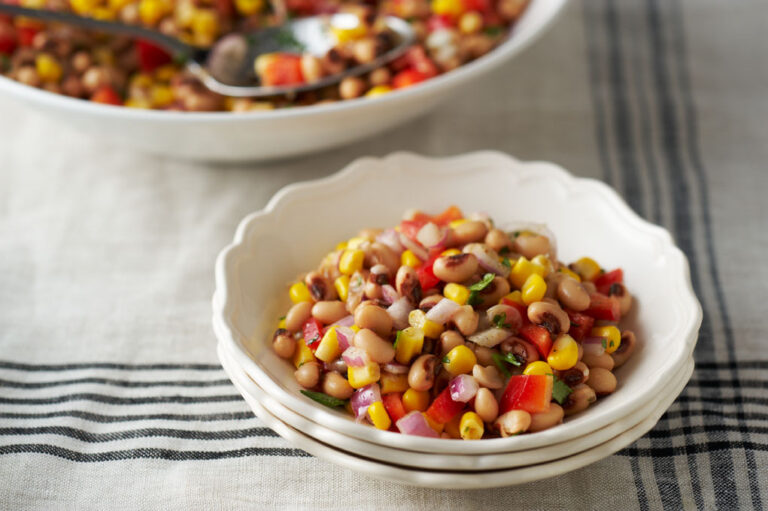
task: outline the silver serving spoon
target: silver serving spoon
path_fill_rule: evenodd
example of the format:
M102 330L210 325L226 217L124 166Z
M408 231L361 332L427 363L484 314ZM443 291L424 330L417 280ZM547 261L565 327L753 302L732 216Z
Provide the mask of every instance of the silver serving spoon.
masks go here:
M403 54L415 39L413 31L407 21L394 17L385 17L384 21L393 36L392 48L369 63L350 68L340 73L323 77L315 81L293 85L277 86L261 86L253 66L258 55L274 52L308 53L321 58L336 44L330 26L353 26L359 21L356 15L343 13L302 18L291 20L279 26L225 35L209 48L201 48L186 44L172 37L143 27L82 17L70 13L28 8L5 4L0 0L0 13L74 25L83 28L149 40L168 51L177 59L185 62L186 68L211 90L220 94L235 97L260 97L312 90L337 83L346 77L360 75L382 66Z

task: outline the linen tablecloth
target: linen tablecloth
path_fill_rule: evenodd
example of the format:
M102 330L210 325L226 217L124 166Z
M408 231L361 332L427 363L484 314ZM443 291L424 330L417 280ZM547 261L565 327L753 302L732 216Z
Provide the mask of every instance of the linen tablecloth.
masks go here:
M768 314L768 216L766 208L768 145L765 122L768 117L768 5L762 0L587 0L572 3L552 30L522 56L424 118L354 146L290 161L228 166L187 163L138 154L84 136L8 100L0 101L0 509L525 509L762 509L768 501ZM405 149L437 156L477 149L500 149L523 159L551 159L579 175L601 178L615 187L641 215L668 228L690 259L693 282L705 312L696 354L697 369L685 391L651 432L618 454L566 475L516 487L462 492L420 489L374 480L316 459L289 445L256 420L219 367L210 322L214 256L230 239L241 216L260 208L283 184L333 173L356 157Z

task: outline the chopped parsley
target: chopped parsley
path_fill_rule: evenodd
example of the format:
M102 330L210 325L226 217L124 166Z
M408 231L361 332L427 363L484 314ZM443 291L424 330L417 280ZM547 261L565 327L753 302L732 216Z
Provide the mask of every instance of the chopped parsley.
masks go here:
M448 356L444 356L442 360L442 363L446 364L450 363L450 360Z
M565 402L568 397L573 391L568 385L554 375L553 376L554 381L553 383L552 394L552 398L556 401L561 405L565 403Z
M504 355L495 352L492 356L492 360L501 373L506 377L512 376L505 363L507 363L518 367L521 366L521 362L511 353L508 353Z
M510 253L510 249L509 246L505 246L501 248L498 253L499 255L504 256Z
M286 318L285 314L284 316L282 316L278 319L281 321L286 319Z
M504 257L502 260L502 265L509 269L511 269L512 266L510 261L508 257Z
M520 236L521 235L521 231L514 231L513 236L516 238Z
M397 331L395 340L393 344L393 348L396 348L401 335L402 331Z
M280 46L284 48L293 48L299 50L304 50L305 46L301 42L296 39L291 31L287 30L279 30L275 36L275 39Z
M499 26L490 26L486 28L485 27L484 32L485 34L491 37L496 37L503 33L503 27Z
M506 323L506 313L502 313L500 314L494 315L493 320L493 324L498 328L509 328L512 326L508 323Z
M324 393L305 390L299 391L304 395L317 402L325 406L332 408L340 407L345 405L347 401L333 397Z
M495 274L491 273L486 273L480 281L470 286L469 285L470 294L466 304L473 306L478 304L482 301L479 296L479 292L485 289L495 278Z
M601 342L603 349L606 349L607 347L606 339L602 337Z

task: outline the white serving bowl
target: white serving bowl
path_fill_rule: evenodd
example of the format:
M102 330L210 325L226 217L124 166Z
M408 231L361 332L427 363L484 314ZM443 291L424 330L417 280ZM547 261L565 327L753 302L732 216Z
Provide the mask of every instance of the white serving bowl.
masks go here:
M540 463L498 470L470 471L451 470L451 461L447 459L443 470L431 470L425 467L411 467L361 455L355 451L350 451L348 442L339 445L325 441L312 435L314 428L308 431L282 420L258 400L251 391L256 384L235 363L229 356L221 351L225 349L220 345L219 351L222 364L235 385L259 419L285 439L294 445L319 458L360 473L406 485L450 489L473 489L515 485L553 477L578 469L604 458L626 447L652 429L682 390L693 371L693 361L691 357L681 368L681 376L666 394L658 397L644 418L638 422L616 421L621 433L603 442L571 455L548 460ZM510 460L517 458L519 453L507 454Z
M285 407L313 421L355 438L400 449L435 453L484 454L522 450L569 440L602 428L660 396L693 352L701 319L701 308L691 288L687 259L674 245L668 232L637 217L612 189L597 180L575 178L556 165L540 162L520 162L500 153L482 152L445 159L433 159L401 153L382 159L361 159L329 178L288 186L276 194L264 210L247 216L238 227L234 242L220 253L216 265L216 293L213 305L217 337L235 357L237 363L261 388ZM560 260L569 261L588 254L608 268L623 267L627 286L637 300L624 325L636 332L641 345L634 356L616 372L620 384L615 392L557 427L537 433L477 442L459 442L402 435L355 423L348 415L327 409L301 395L290 364L277 357L270 346L277 319L288 307L287 286L299 273L315 267L327 251L362 228L396 224L403 210L415 207L428 211L439 211L453 203L467 211L484 210L500 223L517 220L546 223L556 235Z
M408 467L441 471L469 471L474 472L513 468L543 463L567 457L597 446L627 431L654 414L660 403L675 399L689 380L693 367L693 359L688 360L662 394L638 409L608 425L584 435L566 441L526 450L501 453L469 455L465 454L435 454L397 449L388 446L371 443L340 433L321 424L315 423L280 404L262 389L238 366L225 346L219 344L217 352L223 367L241 394L257 402L271 414L288 425L319 441L353 454L377 461Z
M316 106L236 114L226 112L208 113L165 112L117 107L74 99L26 86L0 75L0 94L28 104L82 131L143 151L179 158L224 161L260 160L298 155L345 144L380 132L423 114L451 95L460 86L499 66L531 44L552 22L567 0L534 0L513 28L507 41L485 56L460 68L413 87L376 98L366 98Z

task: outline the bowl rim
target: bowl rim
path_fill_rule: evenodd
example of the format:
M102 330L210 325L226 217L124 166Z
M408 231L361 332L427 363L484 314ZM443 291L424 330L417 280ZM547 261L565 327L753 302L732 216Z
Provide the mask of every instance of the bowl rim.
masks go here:
M598 180L574 177L560 166L545 162L522 162L505 154L493 151L482 151L445 158L429 158L409 153L394 153L384 158L360 158L332 176L288 185L275 194L264 209L247 215L238 226L233 242L222 250L217 259L215 268L216 290L212 303L214 324L220 325L215 332L220 341L232 347L239 364L263 388L287 407L316 422L322 422L348 434L365 440L408 448L416 447L434 452L484 453L527 449L579 436L579 431L589 425L592 430L604 426L617 417L624 416L654 397L669 383L678 362L682 362L693 352L702 318L702 308L693 291L687 259L680 249L675 246L668 231L639 217L614 190ZM379 430L353 422L310 404L307 400L284 389L250 357L242 342L248 337L236 329L230 318L234 295L238 295L238 283L228 268L237 264L232 259L244 250L250 227L280 210L281 202L295 194L299 195L342 184L347 187L352 183L384 168L409 168L427 174L437 172L442 176L476 170L480 160L487 167L500 168L517 174L516 179L553 180L573 193L595 194L614 210L615 217L637 232L644 233L669 260L670 272L678 279L670 284L671 301L680 311L676 327L667 336L684 342L677 357L666 359L663 368L645 392L592 413L592 420L578 418L559 427L528 435L457 444L449 440L415 437Z
M247 394L279 420L322 442L365 458L413 468L423 468L440 472L453 472L458 471L479 472L522 467L569 457L605 442L640 423L657 409L659 401L672 395L676 398L689 380L694 363L692 358L683 364L671 383L655 400L648 402L629 414L603 427L576 438L528 450L471 455L448 453L433 453L400 449L386 445L380 445L345 435L290 410L273 398L248 376L244 369L239 367L226 346L219 342L216 351L226 373L233 382L237 381L241 384L236 387L243 395ZM406 456L405 460L390 460L391 455ZM520 460L521 455L527 457L528 461Z
M368 459L326 444L281 421L250 395L243 393L245 401L259 419L290 443L315 456L356 472L406 485L448 489L475 489L514 485L545 479L564 474L598 461L615 453L627 446L651 430L675 400L666 399L656 407L648 417L633 427L605 442L582 452L550 462L507 469L478 472L437 472L400 466ZM691 362L686 383L693 372L693 363ZM233 384L242 392L237 382ZM686 386L681 384L680 391Z
M513 27L507 40L487 54L454 70L435 77L417 85L372 98L360 98L328 104L241 113L225 112L184 112L136 109L123 106L107 105L70 97L28 86L0 74L0 92L7 92L17 97L60 109L93 114L97 116L170 123L204 121L214 123L265 121L298 117L305 118L345 112L351 109L375 108L410 97L416 98L430 95L446 88L460 85L473 78L489 71L534 43L556 21L568 0L533 0L540 3L547 2L551 4L548 16L541 20L540 25L524 38L515 38Z

